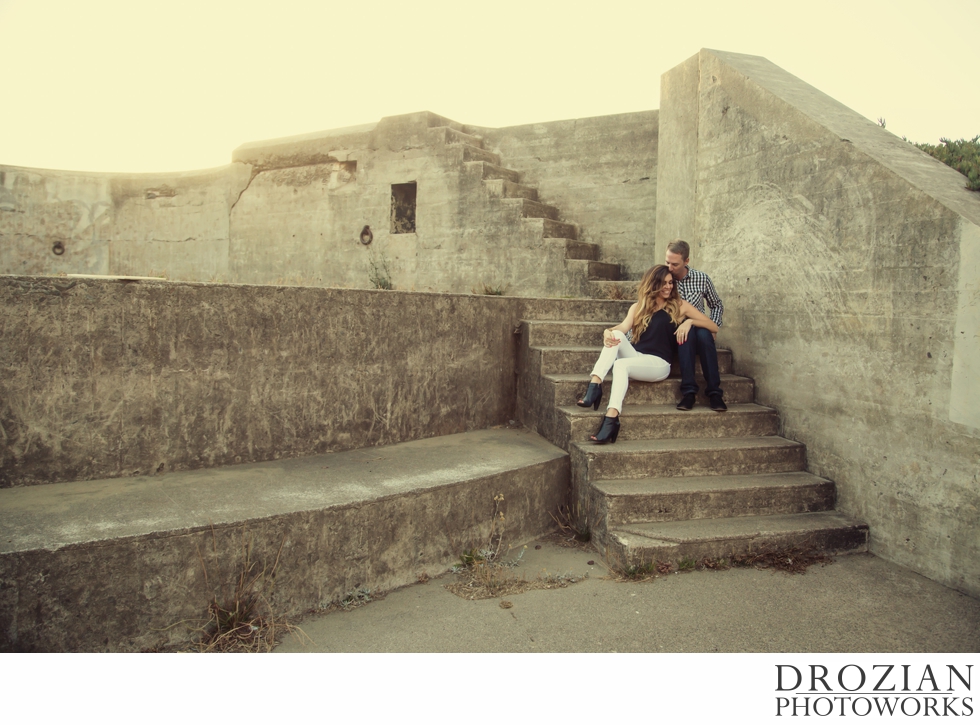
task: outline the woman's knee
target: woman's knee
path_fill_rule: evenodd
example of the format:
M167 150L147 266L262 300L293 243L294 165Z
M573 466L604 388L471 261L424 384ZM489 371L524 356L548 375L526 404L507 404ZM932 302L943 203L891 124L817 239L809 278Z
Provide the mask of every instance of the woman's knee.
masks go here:
M613 364L612 371L614 376L619 375L629 378L651 382L657 382L669 376L671 364L655 356L642 356L644 357L625 358L619 359Z
M613 375L619 374L629 376L629 372L631 364L631 358L619 358L613 364L612 369Z

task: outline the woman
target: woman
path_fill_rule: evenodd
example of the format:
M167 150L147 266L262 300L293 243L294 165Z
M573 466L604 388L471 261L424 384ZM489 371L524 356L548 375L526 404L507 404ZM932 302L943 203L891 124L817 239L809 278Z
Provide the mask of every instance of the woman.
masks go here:
M719 328L712 320L689 303L680 299L668 267L664 265L657 265L646 272L639 285L638 302L632 305L622 323L603 332L604 347L593 370L587 391L577 404L582 407L592 406L597 411L602 399L602 381L611 368L613 377L608 408L600 428L590 439L598 443L615 443L620 429L619 416L630 378L655 383L668 377L676 346L685 342L692 326L703 327L714 333Z

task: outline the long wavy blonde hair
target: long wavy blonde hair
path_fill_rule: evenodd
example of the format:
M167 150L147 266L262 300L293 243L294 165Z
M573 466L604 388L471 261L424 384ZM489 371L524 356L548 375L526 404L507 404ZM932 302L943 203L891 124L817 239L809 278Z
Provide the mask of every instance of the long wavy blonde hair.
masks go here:
M638 306L634 315L634 321L631 330L631 337L635 344L647 328L654 313L659 310L658 303L658 295L670 273L669 268L665 265L656 265L648 270L644 275L640 283L638 291ZM675 325L679 325L685 318L681 313L681 303L675 282L670 296L662 308L666 310Z

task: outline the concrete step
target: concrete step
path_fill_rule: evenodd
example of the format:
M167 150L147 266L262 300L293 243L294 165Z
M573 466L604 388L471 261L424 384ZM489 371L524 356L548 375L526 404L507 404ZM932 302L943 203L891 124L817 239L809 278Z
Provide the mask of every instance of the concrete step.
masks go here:
M472 161L467 163L467 168L473 168L469 165L474 165L479 164L481 168L481 177L484 179L501 179L517 183L519 180L519 172L499 166L499 163L492 163L484 161Z
M753 403L729 405L729 410L724 414L720 414L706 407L696 407L690 411L678 411L674 405L630 405L626 403L621 419L621 430L618 441L633 440L680 438L772 436L779 434L779 419L776 411ZM585 442L601 425L608 399L604 399L598 411L574 405L558 408L564 417L563 423L568 432L569 440Z
M805 448L801 443L776 436L757 437L691 438L642 440L624 440L621 436L615 444L602 445L589 442L571 442L568 447L572 457L573 474L578 480L629 479L652 477L718 475L736 475L801 471L805 466ZM585 465L585 470L574 470L579 466Z
M600 321L536 320L526 320L521 322L528 326L528 344L533 347L576 346L593 346L598 351L602 341L602 334L603 330L619 324L621 320Z
M437 140L447 144L465 144L479 148L483 148L483 138L468 134L456 129L446 126L430 127L429 133Z
M593 261L597 260L600 253L600 249L598 245L590 243L572 240L566 240L566 260L578 260Z
M551 219L545 219L527 218L525 223L530 224L541 224L541 236L544 238L556 238L570 240L576 240L578 235L577 228L574 224L559 221Z
M635 301L638 297L639 280L607 280L597 279L589 281L590 296L596 299L627 300Z
M541 360L541 372L546 374L565 373L571 374L587 372L592 368L601 349L599 345L591 346L536 346L532 349L540 352ZM732 354L730 350L724 349L717 349L719 369L722 374L730 374L732 370ZM680 376L679 367L675 360L672 366L672 376ZM700 373L700 361L697 361L695 370Z
M499 155L478 147L467 144L460 144L463 154L463 162L480 161L499 166L500 162Z
M645 523L710 518L791 514L833 510L835 503L835 486L832 482L809 473L800 471L785 473L723 476L699 476L621 480L597 480L591 484L605 514L606 524L609 528Z
M835 553L866 552L868 544L868 525L834 512L817 512L801 514L721 518L641 524L617 528L609 532L606 548L606 562L615 568L661 562L671 562L675 567L683 561L728 558L734 555L793 547L809 548Z
M568 455L527 430L494 429L303 458L140 477L0 489L0 651L135 651L189 641L203 624L211 596L226 597L240 574L245 547L256 572L268 572L258 590L279 617L293 617L338 600L356 589L387 590L415 582L421 573L441 574L458 558L462 548L485 546L497 494L503 494L504 541L516 545L554 530L551 515L567 495Z
M639 381L630 381L625 401L624 407L646 404L659 405L676 405L680 400L680 378L671 377L656 383L650 383ZM555 404L559 406L574 405L584 392L588 383L588 369L585 374L548 374L541 377L553 385L554 389ZM724 374L720 376L724 399L727 404L754 402L754 381L748 377ZM702 376L695 376L699 389L695 411L700 406L707 406L708 400L704 392L705 384ZM604 400L608 401L609 392L611 384L611 375L603 382Z
M504 199L505 202L518 205L521 211L521 216L530 219L557 220L560 211L555 207L544 204L540 202L524 198L517 198L515 199Z
M502 196L505 198L525 198L536 202L538 198L537 188L505 180L503 180Z
M588 261L587 275L589 280L618 280L621 274L621 270L620 265L616 264L598 261Z

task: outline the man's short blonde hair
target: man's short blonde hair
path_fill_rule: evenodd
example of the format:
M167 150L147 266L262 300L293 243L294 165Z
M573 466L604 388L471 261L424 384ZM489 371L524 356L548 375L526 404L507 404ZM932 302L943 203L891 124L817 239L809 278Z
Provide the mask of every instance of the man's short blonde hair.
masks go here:
M689 260L690 254L690 245L685 241L680 239L676 239L670 243L667 248L668 252L678 254L686 261Z

